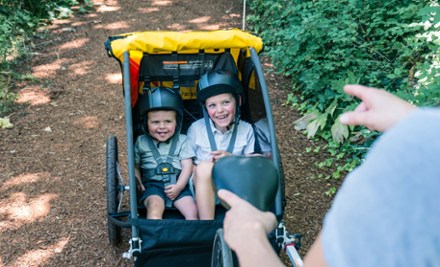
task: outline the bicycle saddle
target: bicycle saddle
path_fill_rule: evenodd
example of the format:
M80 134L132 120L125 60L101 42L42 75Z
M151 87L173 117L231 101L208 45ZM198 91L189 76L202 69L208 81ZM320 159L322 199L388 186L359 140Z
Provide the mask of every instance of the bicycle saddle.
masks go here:
M260 156L244 157L246 156L229 156L218 159L215 163L212 171L212 175L214 190L216 192L221 189L229 190L247 201L262 211L268 211L272 206L274 202L278 187L278 172L272 161L264 157ZM225 208L229 208L223 201L222 204Z

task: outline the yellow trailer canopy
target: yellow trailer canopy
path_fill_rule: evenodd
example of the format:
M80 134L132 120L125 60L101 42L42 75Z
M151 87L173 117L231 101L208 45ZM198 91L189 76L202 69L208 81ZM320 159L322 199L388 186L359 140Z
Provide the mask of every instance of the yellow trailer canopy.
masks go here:
M139 51L152 54L176 52L185 53L192 53L199 50L204 50L207 52L228 48L233 49L248 49L252 46L258 54L263 48L262 39L248 32L235 29L231 30L205 31L178 32L168 31L150 31L129 33L113 36L110 39L108 50L111 56L118 58L122 63L124 51Z
M231 30L201 31L175 32L177 31L150 31L126 33L112 36L105 42L105 47L109 55L117 59L120 63L124 62L124 53L129 51L130 85L131 89L132 107L137 102L138 92L142 91L142 83L139 72L142 59L145 54L199 54L202 49L204 53L219 54L223 53L228 49L236 64L240 53L244 48L246 57L250 57L250 47L254 48L257 53L261 52L263 45L262 39L248 32L237 29ZM167 62L162 64L168 68L178 65L178 68L186 69L195 67L190 64L200 64L196 62L194 63L181 60ZM195 99L195 85L188 87L181 85L180 87L183 98ZM168 86L165 80L160 82Z

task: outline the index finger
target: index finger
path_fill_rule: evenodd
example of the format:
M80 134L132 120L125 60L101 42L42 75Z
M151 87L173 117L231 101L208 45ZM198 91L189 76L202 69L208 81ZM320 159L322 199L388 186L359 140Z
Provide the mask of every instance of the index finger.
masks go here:
M365 95L370 89L371 88L362 85L350 84L344 86L344 92L348 94L356 97L362 100L364 99Z
M235 194L225 189L220 189L218 192L218 197L229 206L232 207L237 205L241 202L244 202L244 200L240 198Z

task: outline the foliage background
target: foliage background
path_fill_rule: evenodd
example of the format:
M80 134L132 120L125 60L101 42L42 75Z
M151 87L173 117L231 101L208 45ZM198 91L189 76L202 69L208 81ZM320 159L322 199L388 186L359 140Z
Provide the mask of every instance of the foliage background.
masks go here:
M266 53L270 56L277 70L290 78L292 82L292 92L285 102L305 115L295 123L296 129L303 130L309 138L324 140L324 145L308 148L308 152L326 152L329 156L322 162L318 163L319 167L330 167L332 173L325 178L339 178L343 172L349 171L360 163L365 153L378 134L361 127L348 127L340 124L336 118L345 111L353 109L359 104L357 100L343 94L343 85L350 83L358 83L387 90L419 106L431 106L440 103L440 61L440 11L439 2L422 0L415 1L403 0L376 1L370 0L315 1L289 0L250 0L249 5L251 12L247 19L253 31L264 39Z

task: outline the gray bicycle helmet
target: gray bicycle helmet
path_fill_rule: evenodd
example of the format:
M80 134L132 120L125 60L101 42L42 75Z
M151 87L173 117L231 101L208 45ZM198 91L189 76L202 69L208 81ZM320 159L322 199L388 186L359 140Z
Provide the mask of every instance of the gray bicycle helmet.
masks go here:
M201 76L198 84L197 97L200 103L204 104L207 98L221 94L225 93L229 93L233 94L236 98L238 105L239 101L239 96L243 94L243 89L240 81L236 75L230 72L220 71L212 71L214 72L209 72Z
M176 112L176 119L179 129L183 119L183 101L179 93L172 89L167 87L156 87L150 89L145 92L140 99L140 112L141 116L147 115L148 111L159 110L172 110Z
M228 153L232 153L235 143L237 131L237 127L239 123L241 110L240 109L241 99L243 95L243 89L240 81L237 76L233 73L222 71L213 71L202 75L198 82L197 98L202 106L204 119L212 152L218 149L212 133L210 129L209 116L205 103L208 98L218 95L228 93L232 94L235 98L235 115L233 123L235 126L227 149Z

